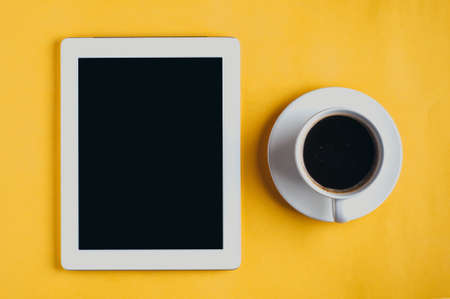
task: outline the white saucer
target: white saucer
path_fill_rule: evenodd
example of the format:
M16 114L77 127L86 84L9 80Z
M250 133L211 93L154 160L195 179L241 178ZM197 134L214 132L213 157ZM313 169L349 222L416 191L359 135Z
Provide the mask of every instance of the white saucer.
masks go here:
M273 127L270 136L268 146L268 162L272 178L279 192L290 205L298 211L305 215L318 220L332 222L346 222L363 216L375 210L387 197L391 192L397 181L400 173L402 161L402 145L398 131L392 119L380 104L365 94L351 89L335 87L314 90L301 96L288 105L278 118ZM295 164L294 153L295 141L300 130L306 121L315 114L327 108L345 106L363 115L377 128L383 143L383 162L377 177L367 188L351 198L337 200L328 198L312 190L302 179Z

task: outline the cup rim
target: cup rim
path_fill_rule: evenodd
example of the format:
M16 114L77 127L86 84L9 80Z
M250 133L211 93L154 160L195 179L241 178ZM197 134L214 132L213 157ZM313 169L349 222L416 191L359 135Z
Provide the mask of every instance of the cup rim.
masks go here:
M383 142L378 131L371 121L355 110L344 107L331 107L320 111L308 119L301 129L296 138L295 147L295 157L296 167L300 175L307 185L320 194L335 199L345 199L357 194L367 189L376 179L380 171L381 166L383 163L384 151ZM363 179L361 185L358 184L346 190L337 192L333 192L332 189L327 189L322 186L311 177L305 166L303 155L303 150L306 137L309 132L316 123L323 119L333 115L343 115L355 119L365 126L374 139L377 147L377 165L366 175L371 177L366 180Z

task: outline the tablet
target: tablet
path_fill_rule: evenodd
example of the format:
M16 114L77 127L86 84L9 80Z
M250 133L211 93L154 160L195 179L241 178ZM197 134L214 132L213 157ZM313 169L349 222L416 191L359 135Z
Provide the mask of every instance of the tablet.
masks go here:
M129 269L236 269L241 263L240 176L240 52L238 40L231 38L68 38L61 42L61 263L63 268L72 270Z

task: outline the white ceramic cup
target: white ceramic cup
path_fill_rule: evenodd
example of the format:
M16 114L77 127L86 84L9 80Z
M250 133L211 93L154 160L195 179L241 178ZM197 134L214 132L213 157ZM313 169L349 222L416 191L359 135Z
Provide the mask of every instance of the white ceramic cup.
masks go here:
M377 177L383 162L383 143L377 128L363 115L345 107L334 107L320 111L307 120L301 129L296 139L294 152L296 165L301 177L308 186L318 193L331 199L339 200L348 199L357 194L365 190ZM371 170L361 182L351 188L343 190L337 190L324 187L314 180L308 172L305 164L303 152L305 140L310 130L322 119L335 115L339 115L353 118L366 127L370 134L376 146L376 156L374 160L374 164Z

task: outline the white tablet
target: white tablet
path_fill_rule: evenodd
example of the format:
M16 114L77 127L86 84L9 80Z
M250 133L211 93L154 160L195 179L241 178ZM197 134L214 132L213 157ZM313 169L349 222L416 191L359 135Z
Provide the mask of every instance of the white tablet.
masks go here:
M234 269L240 265L241 255L240 170L240 52L238 40L231 38L71 38L63 40L61 47L61 264L66 269Z

